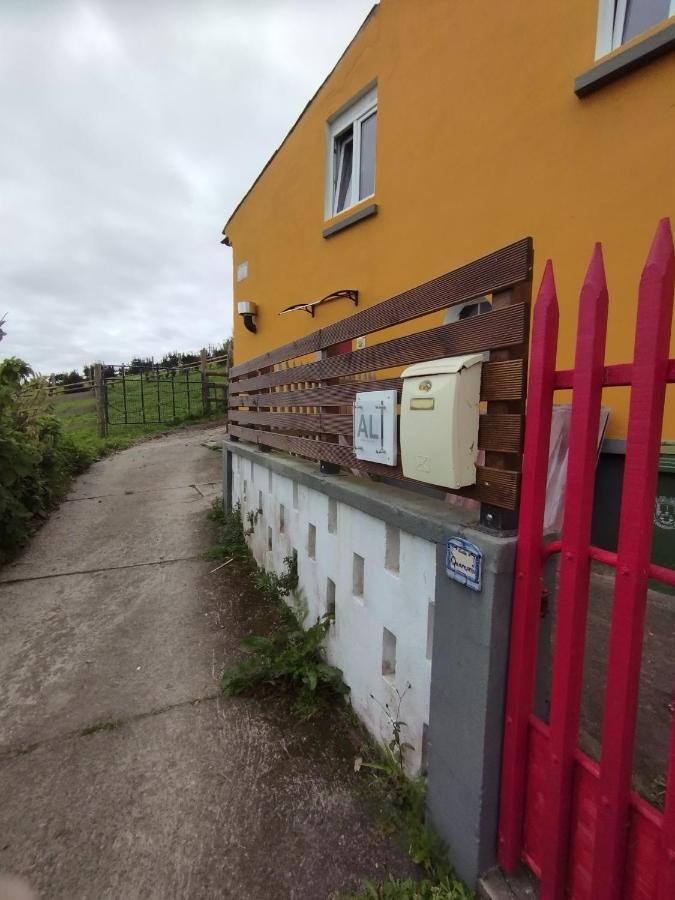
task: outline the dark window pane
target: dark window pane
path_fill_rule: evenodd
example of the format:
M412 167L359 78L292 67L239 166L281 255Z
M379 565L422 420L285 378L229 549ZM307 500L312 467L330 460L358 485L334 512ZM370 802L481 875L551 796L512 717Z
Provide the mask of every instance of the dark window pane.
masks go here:
M359 187L359 199L373 195L375 184L375 150L377 113L376 112L361 122L360 174Z
M624 25L623 41L627 41L665 19L669 17L670 0L627 0L627 6Z
M334 213L340 212L351 203L351 188L353 157L353 132L351 127L335 139L335 177L334 200Z

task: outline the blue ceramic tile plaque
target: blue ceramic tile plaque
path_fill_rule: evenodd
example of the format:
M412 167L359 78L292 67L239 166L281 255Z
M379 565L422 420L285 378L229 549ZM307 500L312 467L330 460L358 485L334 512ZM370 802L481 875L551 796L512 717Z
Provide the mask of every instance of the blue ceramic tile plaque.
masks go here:
M452 579L475 591L480 591L482 584L482 552L478 546L466 540L459 538L452 538L447 541L446 564L446 574Z

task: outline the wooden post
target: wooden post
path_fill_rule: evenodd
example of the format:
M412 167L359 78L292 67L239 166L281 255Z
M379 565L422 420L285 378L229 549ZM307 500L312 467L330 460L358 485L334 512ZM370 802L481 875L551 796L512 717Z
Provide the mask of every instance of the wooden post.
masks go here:
M210 413L210 404L209 387L207 373L207 350L203 348L200 354L200 364L201 384L202 396L203 412L205 415Z
M105 383L102 364L96 363L94 367L94 387L96 407L97 425L97 432L100 437L105 437L107 433L106 401L105 396Z

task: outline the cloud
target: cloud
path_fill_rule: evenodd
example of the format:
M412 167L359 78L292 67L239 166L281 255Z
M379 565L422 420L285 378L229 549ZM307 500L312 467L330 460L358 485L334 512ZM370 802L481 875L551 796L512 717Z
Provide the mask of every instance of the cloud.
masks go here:
M0 104L4 134L0 146L0 314L8 312L2 355L18 355L42 372L75 368L96 359L119 364L135 355L160 355L172 349L189 350L220 341L231 332L231 252L219 244L221 227L358 28L372 4L371 0L344 0L338 5L305 0L144 0L81 1L24 0L0 5Z

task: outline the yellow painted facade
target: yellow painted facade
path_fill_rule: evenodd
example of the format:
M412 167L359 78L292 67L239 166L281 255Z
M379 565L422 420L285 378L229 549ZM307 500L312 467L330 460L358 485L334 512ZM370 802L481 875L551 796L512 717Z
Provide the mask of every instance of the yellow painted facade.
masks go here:
M517 0L462 2L447 0L382 0L224 229L233 247L234 266L248 262L248 278L234 283L236 363L353 313L354 307L345 299L317 308L314 320L304 312L277 315L285 306L317 299L339 288L357 288L362 309L522 237L534 237L535 292L547 257L554 260L561 312L559 367L573 365L577 297L595 240L602 240L610 294L607 363L631 360L639 274L659 217L675 219L675 53L670 53L579 100L573 91L574 78L594 65L598 0L533 3ZM327 119L372 81L377 81L378 108L375 198L379 213L326 239L321 231L334 221L324 218ZM608 435L625 436L627 392L607 390L604 402L612 408ZM258 305L257 334L246 331L236 312L237 300L252 300ZM669 393L663 439L675 440L675 394ZM392 334L420 329L413 321Z

